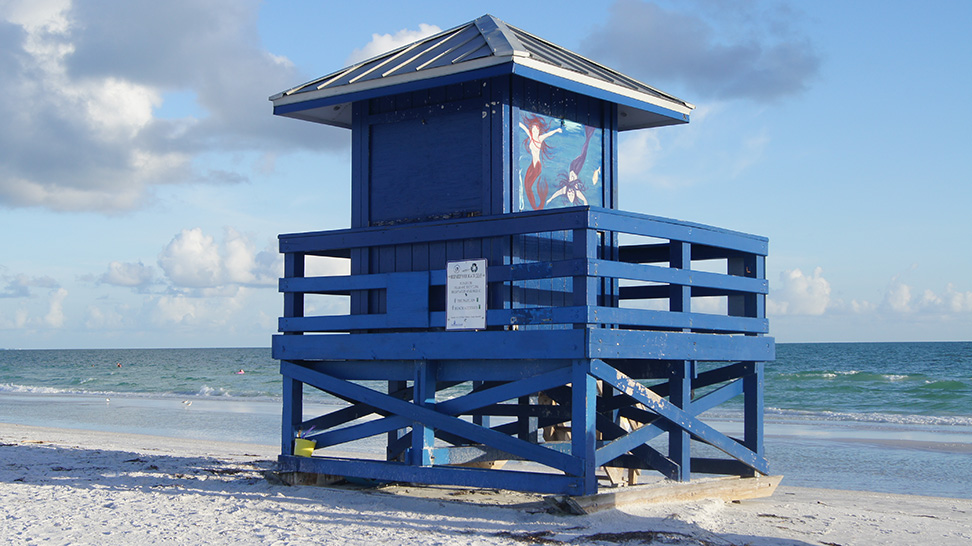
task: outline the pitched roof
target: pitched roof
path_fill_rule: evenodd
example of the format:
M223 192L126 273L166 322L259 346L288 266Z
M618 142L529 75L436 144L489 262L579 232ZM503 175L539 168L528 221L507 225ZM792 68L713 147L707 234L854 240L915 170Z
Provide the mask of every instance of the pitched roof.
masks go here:
M619 130L635 129L687 122L692 105L502 21L490 15L484 15L476 20L364 61L270 97L275 114L350 128L350 102L400 91L388 89L399 86L401 91L511 73L619 104Z

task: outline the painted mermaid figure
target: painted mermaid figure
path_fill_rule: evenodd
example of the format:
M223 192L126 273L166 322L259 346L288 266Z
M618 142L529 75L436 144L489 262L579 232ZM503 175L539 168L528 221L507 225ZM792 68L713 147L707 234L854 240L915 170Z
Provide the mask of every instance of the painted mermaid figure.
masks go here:
M545 142L547 138L562 131L561 127L548 131L548 125L541 117L533 115L524 117L519 125L527 134L524 144L530 152L532 160L526 171L524 179L524 188L532 210L542 209L546 203L547 187L542 181L538 184L542 168L541 159L551 159L552 153L549 145ZM535 197L533 187L537 185L537 194Z
M571 161L567 174L560 174L560 188L546 201L547 206L557 197L564 196L568 201L572 205L579 201L584 205L588 205L588 201L583 192L586 188L580 177L580 173L583 168L586 158L590 141L596 129L589 126L585 126L585 141L579 155ZM600 173L600 166L593 172L592 185L597 186Z

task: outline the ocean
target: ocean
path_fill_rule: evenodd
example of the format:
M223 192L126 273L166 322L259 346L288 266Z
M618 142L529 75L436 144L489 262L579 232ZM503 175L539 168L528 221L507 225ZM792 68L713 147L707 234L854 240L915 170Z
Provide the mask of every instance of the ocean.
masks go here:
M773 474L783 474L786 485L972 498L972 342L943 343L849 343L777 344L777 360L766 365L765 392L765 449ZM267 348L216 349L0 350L0 421L15 424L150 434L163 436L278 445L280 441L281 385L278 367ZM741 405L730 403L707 413L703 420L733 435L741 431ZM342 403L312 389L306 389L305 402L309 414L319 415ZM355 449L378 449L365 442Z

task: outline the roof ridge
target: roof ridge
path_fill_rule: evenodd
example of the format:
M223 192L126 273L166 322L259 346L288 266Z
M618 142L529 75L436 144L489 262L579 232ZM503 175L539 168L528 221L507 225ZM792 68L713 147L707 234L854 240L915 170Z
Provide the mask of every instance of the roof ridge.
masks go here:
M513 27L504 21L489 14L486 14L472 22L477 28L489 46L494 56L522 56L529 57L530 53L522 44L511 30Z

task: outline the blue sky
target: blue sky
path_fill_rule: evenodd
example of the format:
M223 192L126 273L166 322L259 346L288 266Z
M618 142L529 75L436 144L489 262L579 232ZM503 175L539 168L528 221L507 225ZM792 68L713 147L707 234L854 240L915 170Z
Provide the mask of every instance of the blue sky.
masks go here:
M0 10L0 275L0 348L267 346L283 304L275 286L281 267L275 241L278 233L341 228L349 225L349 131L271 116L270 95L443 28L451 28L488 13L697 105L689 125L624 133L620 161L621 208L768 236L771 332L780 342L972 340L972 108L967 94L972 85L972 2L641 2L372 2L344 3L235 0L99 3L64 0L4 0Z

